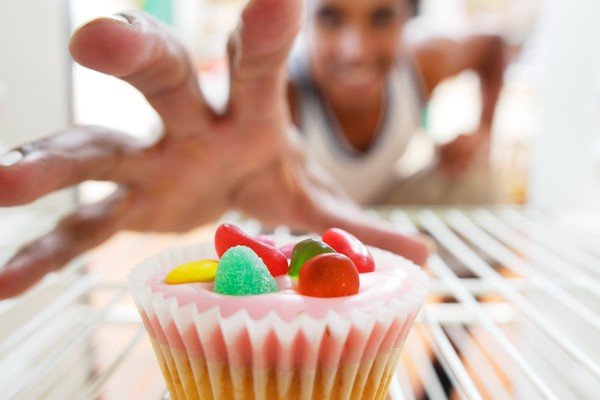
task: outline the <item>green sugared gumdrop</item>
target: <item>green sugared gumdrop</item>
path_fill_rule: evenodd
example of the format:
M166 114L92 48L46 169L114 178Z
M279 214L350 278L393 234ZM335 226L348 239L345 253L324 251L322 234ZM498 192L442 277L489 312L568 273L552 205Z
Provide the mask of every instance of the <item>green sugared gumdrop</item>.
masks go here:
M301 269L305 262L314 257L320 254L327 253L335 253L335 250L326 244L318 240L310 238L297 243L293 248L290 263L290 267L287 274L293 277L298 277Z
M249 248L245 246L235 246L227 250L220 259L215 279L214 292L229 295L256 295L276 292L278 288L275 280L272 276L262 260Z

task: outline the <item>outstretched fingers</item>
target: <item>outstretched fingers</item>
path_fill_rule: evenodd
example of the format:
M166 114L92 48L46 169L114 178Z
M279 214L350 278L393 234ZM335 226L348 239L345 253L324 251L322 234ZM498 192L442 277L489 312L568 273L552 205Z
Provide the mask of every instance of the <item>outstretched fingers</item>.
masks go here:
M131 200L124 190L120 189L100 203L85 206L74 214L61 221L53 231L37 239L24 247L0 269L0 300L18 295L36 283L47 274L60 268L75 257L110 238L113 234L127 225L131 214L130 210Z
M275 226L282 223L288 224L292 229L321 233L330 228L337 227L356 235L364 243L390 251L405 257L419 265L424 265L434 246L433 241L425 237L413 237L402 234L390 224L369 214L358 206L343 190L336 181L316 164L309 161L301 165L285 162L275 163L269 167L272 174L255 175L246 181L235 194L234 205L238 208L259 219L268 226Z
M55 135L23 146L8 153L14 160L10 165L0 165L0 206L11 206L25 204L53 191L88 180L105 180L128 183L133 179L137 164L144 153L145 147L140 141L130 136L103 127L75 127Z
M401 233L390 224L382 220L370 216L358 207L336 205L331 207L326 203L322 203L317 209L318 231L333 227L341 228L351 233L366 244L393 252L407 258L418 265L424 266L430 254L436 248L433 240L425 236L408 236Z
M73 34L70 44L70 51L74 59L83 66L123 79L138 89L145 97L162 118L166 132L173 135L186 136L202 132L209 120L210 111L203 98L198 84L196 74L183 46L169 29L153 18L141 12L128 12L112 17L96 18L79 27Z
M285 100L286 78L285 70L288 53L300 28L303 0L251 0L242 13L240 24L230 38L228 49L231 68L231 87L230 108L245 122L251 122L258 118L265 119L272 115L281 116L288 108Z

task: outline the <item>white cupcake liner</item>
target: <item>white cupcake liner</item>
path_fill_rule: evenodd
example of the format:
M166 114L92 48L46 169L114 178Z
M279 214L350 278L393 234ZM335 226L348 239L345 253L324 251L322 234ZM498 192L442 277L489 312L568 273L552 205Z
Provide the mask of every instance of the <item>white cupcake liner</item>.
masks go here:
M278 397L285 398L293 391L295 397L310 399L318 393L322 395L336 392L336 398L361 398L367 388L382 391L382 398L409 330L427 293L427 279L421 270L398 256L376 249L371 249L377 263L392 262L408 270L408 279L412 281L401 296L364 310L355 310L345 316L329 310L324 318L314 318L303 312L289 322L283 319L273 310L261 318L252 318L245 309L224 317L218 305L200 313L194 303L180 306L174 298L165 299L162 293L153 293L147 283L150 278L188 261L216 257L211 242L200 245L176 248L148 259L137 265L129 274L129 287L153 344L173 398L181 399L228 398L243 398L249 384L256 399L271 398L275 386Z

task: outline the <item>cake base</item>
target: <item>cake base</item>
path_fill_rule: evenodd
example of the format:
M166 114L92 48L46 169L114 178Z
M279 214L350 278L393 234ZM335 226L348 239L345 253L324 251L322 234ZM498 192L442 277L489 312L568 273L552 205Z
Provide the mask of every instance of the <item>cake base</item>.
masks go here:
M378 354L373 360L363 361L357 365L341 365L335 369L320 368L309 370L299 368L284 372L275 370L255 369L251 367L231 367L226 363L207 362L204 358L189 357L185 351L174 349L160 343L155 339L151 339L164 377L173 400L272 400L350 400L371 399L376 400L385 399L400 356L401 348L394 348L389 352Z

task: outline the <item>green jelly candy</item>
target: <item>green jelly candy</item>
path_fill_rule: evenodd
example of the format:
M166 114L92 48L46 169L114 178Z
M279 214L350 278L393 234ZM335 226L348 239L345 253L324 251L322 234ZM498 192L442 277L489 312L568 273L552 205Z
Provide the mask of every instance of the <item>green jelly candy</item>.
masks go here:
M220 259L215 279L214 292L229 295L256 295L277 292L278 288L275 280L272 276L262 260L249 248L245 246L235 246L227 250Z
M335 250L326 244L318 240L310 238L297 243L293 248L290 263L290 267L287 274L293 277L298 277L301 269L305 262L318 255L325 253L335 253Z

